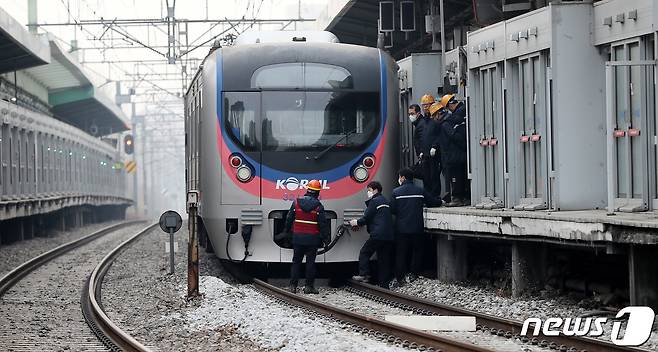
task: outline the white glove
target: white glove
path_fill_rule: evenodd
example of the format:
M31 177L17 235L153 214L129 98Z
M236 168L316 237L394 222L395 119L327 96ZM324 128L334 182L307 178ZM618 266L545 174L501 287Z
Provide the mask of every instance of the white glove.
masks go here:
M358 221L355 219L351 219L353 220L350 220L349 224L354 227L358 226Z
M436 149L435 148L431 148L430 151L430 156L433 156L431 157L435 156L436 152Z
M419 159L422 159L423 158L423 154L422 151L419 155Z

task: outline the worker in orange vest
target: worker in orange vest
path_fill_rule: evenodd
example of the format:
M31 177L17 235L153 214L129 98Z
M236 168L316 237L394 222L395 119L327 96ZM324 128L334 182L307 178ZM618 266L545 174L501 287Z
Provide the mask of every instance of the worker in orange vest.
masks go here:
M304 293L309 294L318 294L318 290L314 287L314 281L316 273L315 262L317 251L323 244L327 244L330 239L330 229L325 214L324 208L318 198L322 187L321 183L317 180L313 180L308 183L306 194L302 197L295 200L291 206L286 219L285 229L289 234L292 230L293 260L291 271L290 291L296 293L301 270L301 265L304 257L306 257L306 284L304 289Z

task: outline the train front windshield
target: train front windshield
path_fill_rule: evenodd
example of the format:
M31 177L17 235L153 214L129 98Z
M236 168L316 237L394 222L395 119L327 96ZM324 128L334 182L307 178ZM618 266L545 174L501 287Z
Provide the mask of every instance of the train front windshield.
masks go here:
M224 96L227 112L226 127L234 141L246 151L280 152L287 151L321 151L332 146L337 151L358 151L364 149L374 140L379 130L379 94L370 92L320 91L305 92L293 91L264 91L260 93L244 93L226 92Z

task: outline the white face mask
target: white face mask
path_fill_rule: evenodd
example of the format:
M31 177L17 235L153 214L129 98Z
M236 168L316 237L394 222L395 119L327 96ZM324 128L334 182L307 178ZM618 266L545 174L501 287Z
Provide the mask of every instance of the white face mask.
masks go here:
M416 121L417 119L417 115L409 115L409 119L411 122L412 123Z
M402 185L404 180L400 178L398 180L399 185Z
M367 195L368 199L372 198L374 196L374 192L370 191L367 191Z

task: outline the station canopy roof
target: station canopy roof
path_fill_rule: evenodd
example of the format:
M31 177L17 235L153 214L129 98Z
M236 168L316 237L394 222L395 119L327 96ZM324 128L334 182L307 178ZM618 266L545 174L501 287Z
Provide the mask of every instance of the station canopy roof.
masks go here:
M46 38L40 37L29 33L25 28L0 7L0 73L4 73L50 63L51 57Z
M355 44L376 47L378 36L379 0L349 0L327 26L325 30L334 33L339 39L341 43ZM423 6L427 6L428 0L416 0L416 31L407 33L397 30L393 32L393 47L388 50L397 59L404 57L409 52L428 51L432 41L431 35L425 32L424 15L421 15ZM445 0L445 29L447 33L457 26L467 25L474 20L471 0ZM400 11L397 5L394 9L394 19L396 28L399 28ZM484 0L475 0L479 3Z
M373 46L377 46L379 7L379 0L349 0L328 25L326 30L332 32L339 38L342 43L356 44L360 45Z
M53 38L49 38L49 45L52 58L50 64L28 69L28 73L47 88L49 92L49 102L56 117L94 135L104 135L128 130L128 119L119 107L94 86L91 79L77 60L63 49Z

